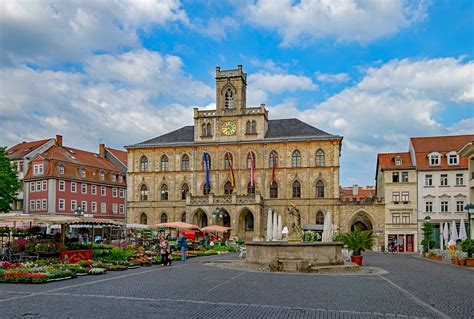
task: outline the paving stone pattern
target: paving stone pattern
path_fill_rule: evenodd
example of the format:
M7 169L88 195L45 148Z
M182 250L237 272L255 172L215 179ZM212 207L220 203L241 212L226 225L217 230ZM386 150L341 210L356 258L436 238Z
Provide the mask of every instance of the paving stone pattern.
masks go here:
M236 258L234 254L197 258L189 260L184 263L177 262L171 267L162 268L157 266L107 274L100 276L86 276L71 280L38 285L0 284L0 318L82 318L90 316L97 318L293 318L341 318L432 317L474 318L474 270L423 260L407 255L390 255L367 253L365 259L367 265L385 269L389 273L382 275L307 275L246 272L236 270L212 267L202 264L206 260Z

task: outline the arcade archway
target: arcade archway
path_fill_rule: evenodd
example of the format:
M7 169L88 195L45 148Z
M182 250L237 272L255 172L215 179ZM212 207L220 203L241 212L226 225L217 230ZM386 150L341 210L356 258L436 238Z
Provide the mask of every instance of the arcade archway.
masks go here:
M204 210L200 209L199 209L195 211L192 217L192 222L195 226L196 225L201 228L208 226L208 218L207 214Z
M352 218L349 224L350 227L349 227L351 231L355 230L355 228L357 228L362 231L367 230L373 230L373 223L371 217L364 211L358 211Z

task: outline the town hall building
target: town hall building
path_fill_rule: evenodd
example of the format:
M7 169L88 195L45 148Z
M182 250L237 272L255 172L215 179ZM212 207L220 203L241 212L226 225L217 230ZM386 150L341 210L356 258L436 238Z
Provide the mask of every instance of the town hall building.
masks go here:
M160 222L181 221L203 226L218 224L232 228L232 235L247 240L264 236L268 208L282 215L284 227L289 225L288 207L295 205L302 215L302 224L323 224L327 212L333 212L333 223L337 225L341 222L338 213L340 162L342 137L328 133L294 118L271 120L264 104L256 107L246 106L247 75L240 64L237 69L225 70L216 69L216 110L194 110L194 126L186 126L149 140L125 147L128 151L128 222L153 225Z

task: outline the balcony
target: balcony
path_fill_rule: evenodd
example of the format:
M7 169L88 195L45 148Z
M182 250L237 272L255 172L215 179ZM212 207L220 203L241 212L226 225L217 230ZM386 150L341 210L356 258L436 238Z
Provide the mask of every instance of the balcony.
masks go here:
M200 206L217 205L221 206L230 205L257 205L262 203L261 196L260 194L240 195L235 194L221 196L217 196L211 193L207 196L192 196L188 193L186 200L186 204L190 206Z

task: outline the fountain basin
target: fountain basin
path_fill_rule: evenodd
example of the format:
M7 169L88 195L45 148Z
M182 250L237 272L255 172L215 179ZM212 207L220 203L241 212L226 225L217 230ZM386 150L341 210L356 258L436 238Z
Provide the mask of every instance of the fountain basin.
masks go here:
M320 266L343 265L344 263L342 256L342 252L343 244L339 242L285 242L281 241L265 242L255 242L246 243L246 261L252 263L260 264L269 266L271 270L276 271L299 272L311 272L314 267Z

